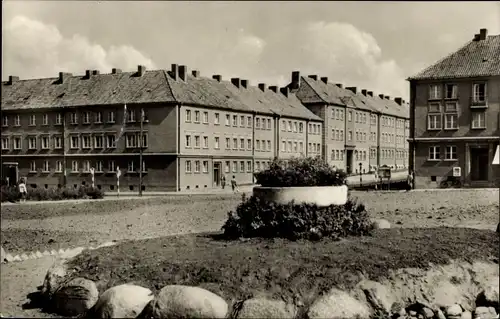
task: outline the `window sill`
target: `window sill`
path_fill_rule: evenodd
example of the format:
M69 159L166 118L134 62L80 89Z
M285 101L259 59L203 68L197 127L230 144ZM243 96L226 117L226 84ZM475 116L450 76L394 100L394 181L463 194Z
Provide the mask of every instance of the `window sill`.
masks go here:
M108 121L107 124L114 124L117 122L113 121Z
M458 127L454 128L444 128L444 130L449 131L453 131L456 130L454 131L458 130Z
M427 159L427 161L432 162L438 162L442 160L440 159Z
M103 124L103 122L94 122L94 124Z
M50 173L50 170L46 171L47 170L42 170L41 173L46 174Z
M485 127L471 127L472 130L484 130L487 128Z
M428 128L427 131L440 131L443 129L441 128Z
M454 162L459 160L457 159L444 159L443 161L450 162Z
M38 172L36 171L30 170L29 173L31 174L35 174Z

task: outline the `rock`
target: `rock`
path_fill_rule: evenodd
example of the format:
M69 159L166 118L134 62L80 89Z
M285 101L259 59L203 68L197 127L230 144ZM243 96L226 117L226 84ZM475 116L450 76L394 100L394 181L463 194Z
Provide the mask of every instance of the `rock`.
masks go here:
M438 319L447 319L443 312L441 311L443 310L437 309L435 312L435 318Z
M417 316L417 312L413 310L409 310L411 311L408 311L408 315L413 316L411 317L416 317Z
M387 220L383 219L375 219L377 220L373 220L373 224L375 229L387 229L391 228L390 224Z
M68 272L68 268L64 260L58 259L53 264L48 270L45 276L44 281L42 285L41 294L46 298L50 299L66 276Z
M474 311L474 319L477 319L490 318L491 314L490 309L487 307L477 307Z
M462 313L462 309L460 305L456 304L453 305L448 307L447 307L445 311L445 314L448 319L453 318L460 318L460 317Z
M394 299L386 287L380 283L373 281L368 280L364 280L359 284L359 288L363 291L367 301L371 306L375 310L379 309L384 311L387 313L391 313L391 306Z
M237 319L250 318L277 318L275 319L284 318L282 319L290 318L294 318L297 311L295 306L288 304L283 301L279 300L272 300L261 298L253 298L244 301L237 315Z
M152 291L146 288L129 284L124 284L110 288L101 295L94 307L92 317L105 319L116 318L136 318L143 310L150 301L154 299Z
M178 285L168 285L161 289L157 297L151 301L137 318L153 318L157 319L170 318L225 318L228 313L228 306L225 300L210 291L197 287Z
M98 299L98 291L94 282L84 278L76 278L64 284L52 295L53 306L54 306L56 313L67 316L76 316L84 313L93 307L96 303Z
M466 311L462 312L462 313L460 317L460 319L472 319L472 313L469 311Z
M1 262L4 262L6 259L7 253L3 247L2 245L1 248L1 252L0 254Z
M355 299L345 292L335 288L333 288L326 294L315 301L310 308L308 312L308 319L318 318L345 319L355 318L359 317L360 319L369 318L370 316L370 309L367 305Z
M497 283L498 284L493 284L487 287L479 293L476 299L476 306L479 307L483 306L486 307L493 307L497 309L499 308L499 284Z
M427 307L424 307L422 310L422 314L425 319L430 319L434 318L434 314L433 310Z
M403 306L403 305L397 302L394 302L391 306L390 310L390 314L395 315L393 316L397 315L400 317L405 317L407 314L406 310Z

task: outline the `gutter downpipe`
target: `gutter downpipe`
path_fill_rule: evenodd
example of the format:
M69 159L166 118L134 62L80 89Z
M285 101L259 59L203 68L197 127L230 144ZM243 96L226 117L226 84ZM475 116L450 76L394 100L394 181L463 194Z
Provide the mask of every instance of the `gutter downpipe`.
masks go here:
M252 185L256 184L255 183L255 174L254 176L255 168L255 130L256 112L254 111L252 111L252 154L252 173L251 171L252 177Z
M414 132L415 130L415 104L416 94L415 90L417 85L413 82L415 81L410 81L410 133L411 145L409 149L411 153L409 160L410 160L409 167L409 174L411 171L412 177L412 186L411 184L412 189L415 189L415 167L414 169L415 161L415 147L416 149Z
M180 132L181 126L180 115L182 103L178 103L180 104L177 104L177 110L176 115L177 119L177 127L176 131L177 147L176 154L177 152L176 161L177 170L176 177L176 192L180 191L180 161L179 157L180 153Z

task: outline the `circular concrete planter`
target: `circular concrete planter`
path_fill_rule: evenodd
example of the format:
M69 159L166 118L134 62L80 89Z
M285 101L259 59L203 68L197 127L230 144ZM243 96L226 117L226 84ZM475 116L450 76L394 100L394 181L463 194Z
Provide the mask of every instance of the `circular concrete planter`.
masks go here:
M287 204L292 201L298 204L301 203L315 204L319 206L342 205L347 202L348 192L348 188L345 184L341 186L325 186L303 187L266 187L258 186L253 188L253 195L261 199L281 204Z

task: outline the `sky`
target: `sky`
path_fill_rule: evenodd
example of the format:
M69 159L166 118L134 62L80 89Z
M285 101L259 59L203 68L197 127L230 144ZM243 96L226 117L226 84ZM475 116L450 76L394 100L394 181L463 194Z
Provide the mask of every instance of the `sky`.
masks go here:
M7 1L2 1L2 81L14 74L22 79L50 77L57 77L60 71L83 75L87 69L98 69L102 73L110 73L113 67L128 71L136 70L139 63L150 69L169 69L172 63L187 65L188 70L198 69L202 76L222 75L225 80L234 77L248 79L253 86L262 83L283 86L289 83L292 71L300 71L302 75L315 74L328 77L331 82L371 90L378 94L409 98L409 84L405 79L437 61L470 41L480 28L487 28L489 34L500 34L500 2L360 2L270 1L266 2L154 1Z

